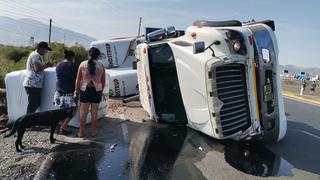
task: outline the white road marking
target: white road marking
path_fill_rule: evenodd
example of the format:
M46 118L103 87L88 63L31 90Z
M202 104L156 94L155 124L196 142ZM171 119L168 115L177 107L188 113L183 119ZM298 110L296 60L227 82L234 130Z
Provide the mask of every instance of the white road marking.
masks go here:
M285 98L296 101L307 104L315 106L320 107L320 105L313 103L301 100L293 98L286 96L282 96Z
M301 132L305 134L309 135L315 138L320 139L320 137L318 136L303 130Z
M315 138L320 139L320 136L316 135L306 131L297 129L290 129L289 131L301 132L302 133L306 134Z

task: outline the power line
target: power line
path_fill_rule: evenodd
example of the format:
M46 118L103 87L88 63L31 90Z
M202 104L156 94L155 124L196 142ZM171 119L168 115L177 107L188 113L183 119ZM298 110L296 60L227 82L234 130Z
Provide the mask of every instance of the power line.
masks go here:
M21 17L28 17L34 19L38 19L36 20L40 19L46 22L47 22L47 20L42 18L39 18L29 14L25 13L16 13L11 11L5 10L1 12L0 13L10 16ZM92 41L91 39L84 37L77 37L74 35L69 35L77 38L79 38L85 41L90 41L88 42ZM56 33L63 32L59 34L66 34L66 31L61 30L59 29L55 29L55 30ZM27 22L27 24L33 25L39 27L39 28L43 28L45 27L40 26L37 24L31 22ZM68 30L68 28L63 27L60 23L56 23L55 21L55 25L56 24L61 28ZM0 10L4 10L2 9L0 9ZM44 29L48 30L47 29L47 28ZM15 9L18 10L20 9ZM43 23L42 21L41 23ZM58 28L57 26L56 28ZM69 32L68 34L70 34ZM58 31L60 32L57 32Z
M20 4L17 2L13 0L2 0L7 2L6 5L7 5L14 9L18 9L21 11L27 12L25 11L29 12L27 13L35 14L35 15L40 17L44 16L48 17L45 19L49 19L50 15L47 15L49 16L42 14L44 13L40 13L41 11L28 6L24 4ZM19 7L23 9L22 10L20 9L19 9ZM13 3L16 5L11 4ZM5 3L4 1L3 3Z
M39 28L43 29L47 31L48 30L46 26L47 25L42 25L36 24L32 22L28 21L29 22L19 20L12 18L9 19L12 20L16 22L21 23L28 25L35 26L35 28ZM54 27L55 29L56 33L62 34L62 35L67 33L62 30L58 29L58 27ZM12 13L0 12L0 14L6 15L10 16L15 14ZM56 31L61 31L59 32Z
M18 15L24 17L28 17L34 19L38 19L36 20L40 19L39 20L47 21L47 19L39 18L34 16L21 13L17 12L10 11L8 10L0 9L3 13L4 12L11 14L15 16Z
M4 0L2 1L6 1L1 3L5 3L13 9L20 12L19 14L25 16L32 17L30 18L39 20L40 19L46 23L50 18L56 19L60 19L64 21L68 21L68 24L71 24L77 27L81 27L77 24L73 23L73 21L68 20L64 18L60 17L56 15L53 16L43 11L29 6L24 3L18 2L14 0ZM69 28L64 28L65 26L66 25L61 25L61 22L57 23L55 21L55 24L59 25L61 28L67 29ZM82 40L88 41L92 41L92 40L85 37L81 37ZM39 17L44 17L43 16L48 18L41 18ZM14 14L15 17L18 14ZM13 2L14 4L14 5L12 4ZM6 11L8 11L7 9ZM62 24L64 24L63 22ZM24 13L21 13L22 12Z
M67 31L69 30L65 30L65 31L56 26L53 26L52 28L52 32L56 34L60 34L62 36L67 35L73 37L74 37L75 40L81 40L89 42L93 41L89 39L84 37L71 34L72 33ZM27 25L32 26L32 28L38 28L42 29L46 31L48 31L48 29L45 24L44 26L43 24L43 26L38 24L33 23L28 21L29 22L19 20L12 18L9 19L12 20L18 23L26 24ZM0 14L9 15L9 16L12 14L8 13L0 12Z
M16 22L21 23L28 25L35 26L38 28L45 29L43 30L47 30L49 29L43 26L45 25L42 26L38 24L33 23L28 21L29 22L18 20L13 18L9 18L12 20ZM7 16L11 16L11 14L9 13L0 12L0 14L3 14Z
M43 15L47 17L46 21L51 18L55 19L59 19L61 20L63 19L64 21L68 21L68 24L72 24L79 27L79 25L74 23L74 22L58 16L56 15L53 16L49 14L48 13L38 9L36 9L32 7L26 5L26 4L12 0L3 0L6 1L9 3L13 3L12 2L19 6L20 7L24 9L22 10L26 9L30 9L27 11L31 10L32 12L36 12L37 16L43 16Z
M46 18L42 16L44 15L39 15L38 13L34 13L29 11L26 11L22 6L21 8L14 6L11 5L13 4L4 4L9 7L4 10L5 11L10 13L14 13L15 16L19 15L22 16L26 17L30 17L34 19L36 19L40 21L46 21L50 18Z
M10 7L11 7L11 9L17 11L15 12L8 10L0 9L0 14L3 14L9 16L13 16L18 18L22 17L25 18L29 18L38 20L42 20L39 22L43 23L42 21L48 22L47 21L47 19L43 18L39 18L42 17L45 13L44 17L48 15L50 16L50 15L39 10L25 5L21 5L21 4L15 1L11 0L11 1L6 0L2 0L7 2L6 5ZM87 42L91 42L92 40L84 36L79 35L79 36L71 34L69 29L68 28L64 28L60 23L54 23L60 26L59 27L55 27L53 26L52 30L56 33L63 35L68 35L72 37L76 40L82 40ZM44 24L43 26L29 21L23 21L10 18L14 21L25 24L30 25L36 28L40 28L45 30L49 30L48 29ZM74 25L78 26L77 24L71 23L69 24L74 24ZM13 6L12 4L13 3L17 6ZM6 3L1 1L0 1L0 3ZM62 28L66 30L58 29Z

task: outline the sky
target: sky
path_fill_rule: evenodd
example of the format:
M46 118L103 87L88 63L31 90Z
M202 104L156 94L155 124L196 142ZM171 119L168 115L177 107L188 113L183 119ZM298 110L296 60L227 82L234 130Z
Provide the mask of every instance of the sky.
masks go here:
M306 67L320 67L320 59L316 52L320 50L317 46L320 41L320 21L319 19L320 1L314 0L301 0L299 1L291 0L227 0L121 0L26 0L0 0L0 14L10 16L10 12L14 11L21 14L15 15L11 13L12 17L24 15L42 22L48 22L50 17L53 19L53 24L91 36L99 40L101 40L124 36L133 36L138 34L138 30L139 18L142 17L142 28L141 33L144 33L144 27L161 27L174 26L178 29L184 30L196 20L232 20L247 21L253 19L257 21L269 19L274 20L276 25L276 32L279 48L279 53L280 64L291 64Z

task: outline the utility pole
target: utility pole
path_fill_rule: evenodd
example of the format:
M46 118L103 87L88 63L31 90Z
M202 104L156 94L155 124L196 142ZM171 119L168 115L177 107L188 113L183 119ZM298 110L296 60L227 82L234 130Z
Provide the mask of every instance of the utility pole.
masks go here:
M49 39L48 43L50 46L51 40L51 34L52 22L52 18L50 18L49 27Z
M30 38L30 47L34 47L34 37L32 35Z
M65 47L66 36L64 34L64 43L63 43Z
M139 23L138 36L140 36L140 31L141 25L142 17L140 17Z
M50 46L51 42L51 34L52 22L52 18L50 18L49 25L49 39L48 43ZM49 60L49 53L47 53L47 60Z

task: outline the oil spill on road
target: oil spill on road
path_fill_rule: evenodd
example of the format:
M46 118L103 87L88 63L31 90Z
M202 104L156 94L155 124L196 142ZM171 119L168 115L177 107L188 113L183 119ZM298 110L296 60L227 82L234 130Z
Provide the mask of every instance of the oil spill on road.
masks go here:
M129 133L130 142L126 143L121 139L122 133L116 133L114 138L105 140L101 140L100 145L93 148L92 144L85 148L77 148L67 152L61 153L54 161L49 171L47 178L56 179L206 179L201 171L196 167L195 163L200 161L204 158L208 152L221 153L225 159L221 161L239 171L256 176L292 176L290 164L280 157L271 152L262 144L258 142L245 143L228 140L222 141L214 139L184 126L180 126L157 124L153 125L142 125ZM113 153L109 148L112 143L117 143Z

